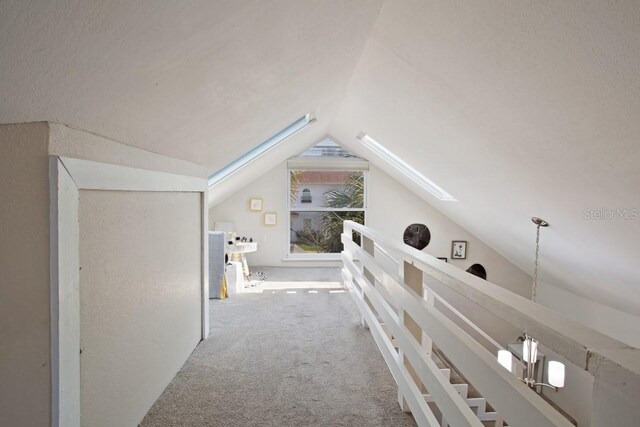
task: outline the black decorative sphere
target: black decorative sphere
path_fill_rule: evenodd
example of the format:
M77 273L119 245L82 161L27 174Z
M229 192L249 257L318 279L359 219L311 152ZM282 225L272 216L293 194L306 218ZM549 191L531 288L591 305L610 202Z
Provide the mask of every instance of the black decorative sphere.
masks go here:
M473 264L473 265L469 267L466 271L472 274L485 280L487 279L487 273L485 268L480 264Z
M430 241L431 236L430 231L426 225L422 224L411 224L405 229L403 237L404 242L408 245L420 250L424 249L428 245Z

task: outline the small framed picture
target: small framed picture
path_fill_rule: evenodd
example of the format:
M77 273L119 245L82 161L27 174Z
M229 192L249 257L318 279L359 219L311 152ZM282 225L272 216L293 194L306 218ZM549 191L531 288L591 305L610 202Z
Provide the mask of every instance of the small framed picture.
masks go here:
M251 198L249 202L249 207L251 211L261 211L262 209L263 204L263 200L260 198Z
M275 212L268 212L264 213L264 225L269 226L275 226L277 223L277 213Z
M467 257L467 241L452 241L451 258L454 259L466 259Z
M436 258L445 262L448 262L448 258L446 257L438 257Z

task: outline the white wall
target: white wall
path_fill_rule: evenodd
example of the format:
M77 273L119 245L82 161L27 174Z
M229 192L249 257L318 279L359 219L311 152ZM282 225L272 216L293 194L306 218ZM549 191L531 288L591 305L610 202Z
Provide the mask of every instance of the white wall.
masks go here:
M412 223L424 223L431 231L431 241L423 251L437 257L447 257L449 263L465 270L473 264L480 263L486 268L488 280L519 294L529 297L531 278L524 272L463 228L435 209L400 183L376 167L372 166L368 178L368 200L367 225L389 236L402 239L405 228ZM468 242L466 260L451 259L451 240L464 240Z
M0 125L0 194L3 198L0 207L0 346L0 424L11 426L43 426L49 424L51 395L50 344L49 248L49 194L47 149L48 129L46 122L32 124Z
M538 286L538 302L564 315L597 331L630 345L640 349L640 318L575 294L547 283L540 282Z
M447 258L450 264L464 270L473 264L480 263L486 268L488 280L505 288L526 297L530 295L531 277L463 228L438 211L403 185L373 165L369 174L369 189L367 222L369 226L397 239L401 239L405 228L412 223L423 223L429 227L431 234L431 241L423 251L433 256ZM477 305L442 285L436 287L433 283L434 290L482 329L503 345L513 341L521 332L487 311L478 310ZM451 259L451 240L463 240L467 242L467 260ZM444 307L438 304L440 310L449 314L451 319L464 329L469 328Z
M207 177L207 169L202 166L182 160L169 157L129 146L92 133L86 132L58 123L48 123L50 131L49 144L49 154L121 165L131 167L199 177Z
M388 235L402 239L404 230L410 223L421 222L429 227L432 237L431 242L424 251L434 256L450 258L451 240L468 240L467 260L448 260L452 264L464 269L475 263L482 263L487 271L489 280L522 295L528 295L531 280L529 276L461 227L436 210L397 181L376 167L372 167L368 174L368 207L366 220L368 225ZM238 234L252 237L260 243L258 252L248 255L249 263L255 265L280 266L286 265L297 266L308 264L308 261L283 261L287 251L287 220L286 201L288 196L287 185L286 162L283 162L234 194L211 208L209 214L210 230L216 221L235 220ZM249 211L248 200L255 196L263 198L264 211L276 211L278 215L278 225L273 228L262 225L262 213Z
M90 191L82 190L80 194L80 290L81 312L81 396L82 424L94 426L116 426L137 425L185 361L200 339L201 258L200 193Z
M214 229L215 222L233 220L236 224L236 229L239 236L253 237L254 241L258 241L258 252L247 254L247 259L250 266L303 266L307 265L320 266L337 266L340 262L314 261L286 261L288 236L288 213L286 209L286 203L288 197L286 163L284 161L244 187L236 191L232 196L227 198L210 208L209 215L210 230ZM263 201L263 211L255 212L249 210L249 201L250 197L261 197ZM277 226L264 226L263 221L264 212L276 212L278 216ZM215 198L215 188L210 198Z
M0 125L0 194L4 202L0 205L0 270L2 277L0 288L0 417L2 425L50 425L52 409L51 402L50 226L49 155L67 156L145 169L202 177L206 177L207 171L200 166L130 147L95 135L58 124L44 123ZM140 285L139 281L120 273L136 274L138 266L126 263L137 260L148 270L153 266L159 272L167 272L165 265L175 268L172 273L197 270L197 276L167 275L173 284L189 281L190 289L201 288L200 263L201 240L190 239L188 245L183 239L202 222L200 203L195 211L191 198L173 201L171 193L165 193L155 205L159 212L149 212L147 227L142 230L148 238L140 240L136 250L143 244L156 258L151 259L141 256L109 265L109 275L121 278L131 286ZM149 407L152 394L158 395L178 370L180 363L194 347L200 334L200 325L193 316L200 317L200 306L182 304L164 308L173 293L169 293L166 298L149 299L150 306L159 305L171 315L173 309L180 310L185 323L175 321L175 328L161 331L159 324L146 323L137 333L153 338L153 332L169 332L172 338L164 342L167 348L149 358L150 347L144 347L144 341L130 342L129 353L136 357L104 371L107 376L125 369L131 362L140 363L143 359L156 368L156 381L150 384L151 392L131 400L139 406L134 410L143 415ZM183 253L175 254L169 241L159 246L154 244L155 234L167 233L171 235L177 248L184 248ZM128 193L132 207L139 203L149 207L142 193ZM86 217L110 219L88 205L84 213ZM147 312L131 309L132 315L139 314L143 322L155 319ZM102 254L98 250L96 257L82 258L87 265L101 261ZM110 233L122 233L124 224L111 224ZM126 388L101 400L105 406ZM186 263L177 266L164 258L177 254L176 261ZM168 353L160 365L152 365L162 352ZM121 213L127 212L128 206L120 204ZM170 221L159 223L156 214ZM112 321L118 321L116 312L111 312ZM119 406L106 420L120 412ZM106 242L117 242L109 236ZM162 247L163 251L149 250ZM128 249L123 243L121 250Z
M200 232L202 209L199 193L162 192L158 193L132 192L80 191L80 206L81 318L81 345L87 347L81 361L81 405L82 423L88 425L136 425L180 368L199 340L201 332L200 315L202 238ZM53 154L178 174L205 177L207 172L203 167L124 145L99 136L58 124L50 124L49 153Z

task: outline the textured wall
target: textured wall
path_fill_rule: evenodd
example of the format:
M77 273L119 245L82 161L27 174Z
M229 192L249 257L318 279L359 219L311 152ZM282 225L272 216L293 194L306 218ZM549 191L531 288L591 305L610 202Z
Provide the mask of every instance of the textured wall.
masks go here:
M198 166L123 145L98 136L57 124L43 123L0 125L0 194L4 202L0 205L0 384L0 424L14 426L49 425L51 417L51 379L50 254L50 214L49 155L64 155L141 168L199 176L207 175L205 170ZM158 358L163 366L158 379L165 382L156 394L160 392L198 341L200 336L200 255L201 245L199 227L201 221L199 195L193 193L174 195L179 201L171 199L172 194L166 194L163 202L156 205L158 213L148 212L151 219L157 214L164 214L170 225L150 222L145 232L184 231L175 239L177 249L188 235L190 245L174 259L185 260L188 256L189 272L195 271L192 282L197 301L184 320L164 329L182 328L180 334L188 343L165 342L176 346L168 359ZM93 212L89 209L84 212L93 221L109 210L97 210ZM161 248L158 260L172 251L161 245L149 245L148 250ZM144 402L136 409L144 414L150 404ZM187 280L186 276L176 277L166 275L169 281ZM109 275L116 275L118 270L112 264ZM172 307L155 307L171 314ZM160 304L167 300L157 299L148 302ZM117 407L105 420L121 411ZM194 228L198 229L198 237L192 240ZM99 252L93 261L100 261L103 254ZM176 362L177 352L182 352L180 363ZM115 237L118 229L110 229ZM171 225L184 228L177 231ZM128 272L133 273L137 268L133 267ZM136 261L149 261L139 257ZM125 212L124 206L120 205L121 212ZM127 194L135 198L137 193Z
M2 198L0 205L0 406L0 424L10 426L43 426L49 424L50 410L50 309L49 282L49 195L47 150L48 128L46 123L13 125L0 125L0 194Z
M81 344L83 351L81 358L82 424L94 426L117 426L136 425L175 375L200 339L201 258L200 195L196 193L83 191L80 196L80 254Z

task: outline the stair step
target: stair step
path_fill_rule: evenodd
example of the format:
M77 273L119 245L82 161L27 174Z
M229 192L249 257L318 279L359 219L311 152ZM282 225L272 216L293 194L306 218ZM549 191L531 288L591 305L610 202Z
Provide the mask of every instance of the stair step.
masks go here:
M498 419L498 415L497 412L487 412L481 415L478 415L479 420L482 421L495 421Z
M441 368L440 370L447 380L448 381L450 381L451 377L451 370L447 368Z
M457 392L465 399L467 399L468 395L468 384L452 384L452 385Z
M452 385L457 392L466 400L467 400L467 398L468 384L452 384ZM424 399L425 398L426 402L433 402L433 397L429 394L423 394Z
M486 400L487 399L474 397L475 398L467 398L466 401L467 405L472 408L477 408L477 415L484 414L486 410Z

